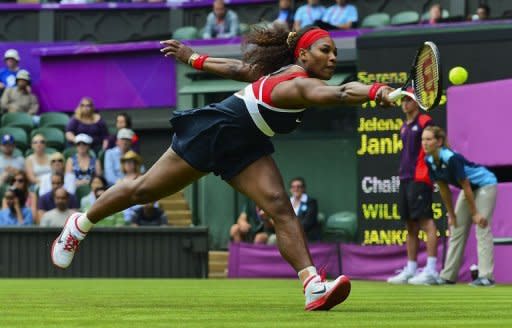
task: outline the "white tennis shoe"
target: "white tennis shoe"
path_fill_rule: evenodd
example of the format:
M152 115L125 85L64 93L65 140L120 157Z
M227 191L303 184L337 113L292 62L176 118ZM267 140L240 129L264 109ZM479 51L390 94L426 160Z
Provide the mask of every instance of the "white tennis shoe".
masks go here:
M414 285L436 285L438 284L439 276L437 272L424 269L420 273L416 275L412 278L408 280L408 283Z
M351 286L349 278L343 275L340 276L333 281L327 282L323 276L319 275L308 277L304 284L304 291L306 300L305 305L305 311L319 311L323 310L326 311L344 301L350 295Z
M411 273L404 268L405 269L401 270L398 274L387 279L387 282L391 284L407 284L409 280L410 279L414 277L414 275L415 274Z
M71 263L81 241L85 237L85 233L81 233L77 225L77 219L83 214L77 212L69 216L66 221L60 235L53 241L51 252L51 258L54 265L59 268L66 269Z

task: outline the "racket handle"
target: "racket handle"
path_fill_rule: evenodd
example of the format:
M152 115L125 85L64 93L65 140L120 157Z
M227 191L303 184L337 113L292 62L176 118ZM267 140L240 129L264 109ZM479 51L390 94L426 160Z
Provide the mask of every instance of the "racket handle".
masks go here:
M399 88L395 90L388 95L389 99L393 101L399 98L402 94L402 88Z

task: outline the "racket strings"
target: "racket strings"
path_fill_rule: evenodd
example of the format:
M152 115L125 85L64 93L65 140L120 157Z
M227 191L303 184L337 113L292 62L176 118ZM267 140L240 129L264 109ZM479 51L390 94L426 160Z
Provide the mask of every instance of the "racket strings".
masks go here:
M423 108L431 108L438 98L439 89L439 72L438 70L439 66L438 59L432 48L428 46L424 46L418 55L418 59L416 65L414 84L415 94L418 102Z

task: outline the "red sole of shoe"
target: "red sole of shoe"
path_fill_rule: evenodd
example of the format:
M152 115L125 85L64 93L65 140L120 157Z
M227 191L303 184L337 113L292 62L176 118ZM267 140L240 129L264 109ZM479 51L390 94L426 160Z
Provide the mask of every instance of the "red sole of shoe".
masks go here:
M323 297L312 303L308 305L305 310L308 311L326 311L337 305L341 303L347 299L350 293L351 289L351 284L349 278L345 276L342 276L335 287L328 293Z

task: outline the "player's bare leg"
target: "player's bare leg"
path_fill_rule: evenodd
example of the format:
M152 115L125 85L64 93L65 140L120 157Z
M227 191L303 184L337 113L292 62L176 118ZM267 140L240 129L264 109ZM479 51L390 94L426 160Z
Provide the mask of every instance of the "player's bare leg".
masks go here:
M68 218L59 237L53 242L51 253L53 264L60 268L67 268L70 264L81 240L83 240L94 224L104 218L136 204L142 204L159 200L182 189L205 174L193 168L169 148L149 170L148 172L134 180L120 183L115 185L102 194L87 213L75 213Z
M251 164L229 182L236 189L249 197L272 218L276 232L277 240L277 245L282 256L298 273L299 277L303 283L306 300L306 310L328 310L346 299L350 292L350 280L343 275L331 282L325 281L324 277L318 275L312 261L307 245L305 236L301 225L293 210L280 173L271 156L266 156Z

